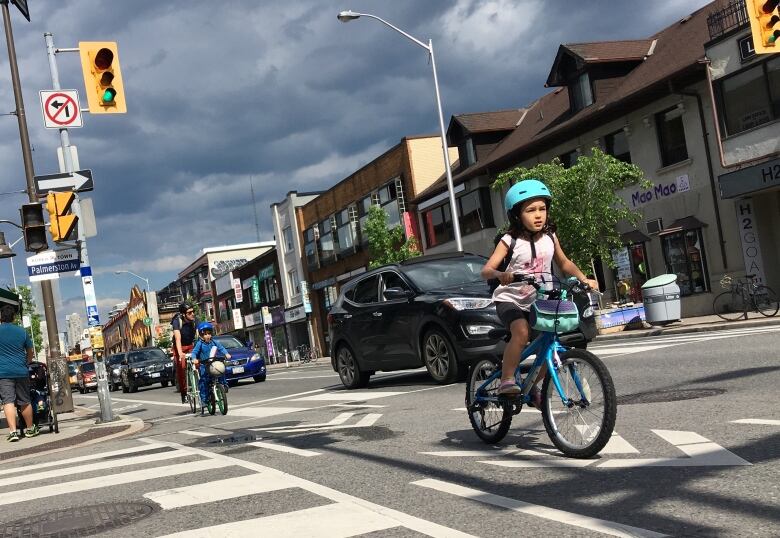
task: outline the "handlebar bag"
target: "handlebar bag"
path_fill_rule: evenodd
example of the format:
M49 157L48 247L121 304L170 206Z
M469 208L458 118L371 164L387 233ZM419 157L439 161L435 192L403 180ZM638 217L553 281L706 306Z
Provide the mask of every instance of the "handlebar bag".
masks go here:
M534 330L542 332L549 332L561 334L573 331L578 328L580 319L579 312L574 302L566 300L538 299L531 306L529 318L529 323Z

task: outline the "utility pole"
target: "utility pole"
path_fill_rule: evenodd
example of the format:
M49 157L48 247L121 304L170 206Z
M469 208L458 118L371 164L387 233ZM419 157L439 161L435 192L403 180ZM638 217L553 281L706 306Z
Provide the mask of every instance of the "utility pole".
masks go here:
M254 214L257 239L258 243L261 241L260 236L259 220L258 219L257 208L255 199L255 195L253 185L253 179L250 175L250 188Z

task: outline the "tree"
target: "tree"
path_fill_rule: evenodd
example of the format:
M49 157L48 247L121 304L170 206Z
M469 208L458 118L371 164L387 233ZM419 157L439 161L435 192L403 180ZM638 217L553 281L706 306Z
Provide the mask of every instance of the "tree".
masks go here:
M171 349L172 345L172 340L171 336L172 336L170 331L163 331L159 338L157 338L156 342L156 346L163 349L167 350Z
M26 329L32 340L36 350L41 350L43 343L41 328L41 315L36 310L36 306L31 287L27 286L17 286L19 287L9 289L15 294L19 295L22 303L22 315L30 316L31 326ZM22 326L22 319L20 314L15 321Z
M551 163L541 163L529 169L521 167L500 174L491 187L497 190L525 179L539 179L547 185L554 197L549 216L550 220L557 226L557 234L567 256L581 268L591 266L591 260L598 257L613 266L611 251L622 246L617 226L621 223L628 223L636 227L641 217L641 212L630 208L616 192L636 184L649 189L653 184L645 178L642 170L636 165L625 163L594 147L591 156L580 156L576 164L567 169L556 157Z
M398 225L389 230L387 225L388 213L379 206L373 205L369 208L366 226L366 231L368 238L369 260L369 270L386 264L399 262L420 255L417 240L413 237L405 238L403 229Z

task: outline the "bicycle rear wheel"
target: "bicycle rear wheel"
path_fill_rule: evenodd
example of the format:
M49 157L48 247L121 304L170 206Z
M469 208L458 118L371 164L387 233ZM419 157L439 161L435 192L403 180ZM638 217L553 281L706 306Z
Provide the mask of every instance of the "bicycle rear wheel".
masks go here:
M219 410L222 415L226 415L228 411L228 404L227 395L222 384L220 383L215 383L214 388L214 397L216 400L216 404Z
M756 286L753 299L757 310L763 315L767 317L771 317L777 314L780 309L780 303L778 297L772 289L766 286Z
M734 321L740 319L745 316L746 304L742 293L734 291L727 291L716 296L713 302L713 309L716 315L727 321Z
M512 405L508 400L502 399L495 401L483 401L479 398L492 397L497 397L497 391L500 384L500 374L485 389L478 391L483 384L499 367L493 360L483 359L471 366L468 377L465 401L471 425L478 437L488 444L493 444L501 441L506 435L511 425L512 417Z
M564 406L549 373L545 377L542 387L542 411L544 426L553 444L567 456L577 458L587 458L596 454L606 445L612 434L616 418L617 405L613 381L606 367L600 359L588 351L576 349L571 349L561 356L562 366L557 372L563 392L561 396L573 404Z

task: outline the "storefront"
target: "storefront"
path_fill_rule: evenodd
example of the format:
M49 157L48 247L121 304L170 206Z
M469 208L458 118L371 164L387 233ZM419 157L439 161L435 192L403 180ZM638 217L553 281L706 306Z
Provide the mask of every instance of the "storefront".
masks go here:
M307 321L304 305L300 305L289 309L284 312L288 342L290 351L296 350L299 346L304 345L309 346L309 337Z

